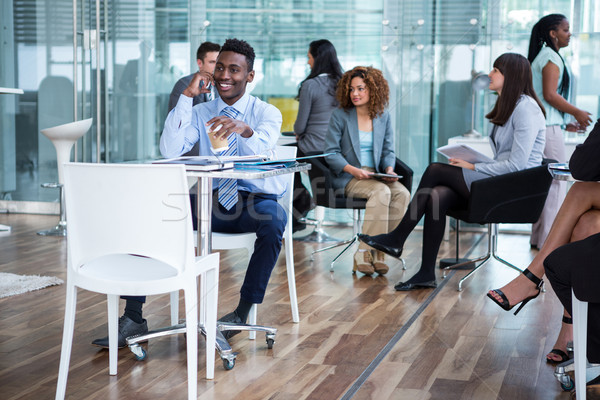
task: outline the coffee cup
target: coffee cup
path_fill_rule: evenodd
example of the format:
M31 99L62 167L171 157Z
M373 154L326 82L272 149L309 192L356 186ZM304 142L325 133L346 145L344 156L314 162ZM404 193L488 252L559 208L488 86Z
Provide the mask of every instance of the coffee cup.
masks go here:
M215 137L215 133L216 133L221 129L222 125L220 124L213 129L211 127L207 130L207 134L211 143L211 147L213 151L219 153L228 149L228 142L227 137L223 137L219 136Z

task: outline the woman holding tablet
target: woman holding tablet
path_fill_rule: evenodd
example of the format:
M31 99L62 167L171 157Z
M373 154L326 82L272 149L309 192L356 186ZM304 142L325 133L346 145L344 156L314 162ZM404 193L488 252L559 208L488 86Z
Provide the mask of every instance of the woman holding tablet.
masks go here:
M370 67L356 67L343 75L338 85L336 94L340 107L332 112L326 139L326 153L335 153L325 158L334 176L333 185L335 189L344 190L345 195L368 199L364 216L363 231L371 235L385 233L397 225L404 214L411 194L395 177L394 167L396 163L396 157L394 151L394 133L391 126L390 115L385 109L389 100L389 87L380 70ZM389 268L386 253L372 249L362 242L354 256L354 271L359 271L367 275L388 273ZM372 173L384 173L391 176L376 179Z

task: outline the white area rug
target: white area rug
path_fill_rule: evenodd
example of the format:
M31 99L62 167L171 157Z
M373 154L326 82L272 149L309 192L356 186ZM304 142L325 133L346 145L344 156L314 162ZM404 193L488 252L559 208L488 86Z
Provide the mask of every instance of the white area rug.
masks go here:
M55 277L37 276L20 275L9 273L0 273L0 298L2 298L27 292L41 289L50 286L64 284L62 280Z

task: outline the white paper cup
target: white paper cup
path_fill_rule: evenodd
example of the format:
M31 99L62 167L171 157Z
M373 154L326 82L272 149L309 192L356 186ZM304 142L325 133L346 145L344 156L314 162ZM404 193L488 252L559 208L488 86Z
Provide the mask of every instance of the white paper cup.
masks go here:
M228 146L228 141L226 136L225 138L219 137L215 138L214 133L219 131L221 129L222 125L218 125L214 130L212 129L207 130L207 134L211 143L211 147L214 152L218 152L219 153L224 151L227 150Z

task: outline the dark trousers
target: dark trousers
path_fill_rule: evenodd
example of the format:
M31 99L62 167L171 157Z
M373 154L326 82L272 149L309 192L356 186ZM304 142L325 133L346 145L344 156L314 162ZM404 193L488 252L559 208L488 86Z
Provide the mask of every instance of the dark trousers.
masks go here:
M237 233L255 232L257 236L253 253L250 259L241 291L241 298L248 302L256 304L262 303L271 273L277 261L281 248L283 235L287 221L286 211L278 204L276 195L257 194L239 191L238 203L228 211L219 204L216 193L213 197L212 232ZM190 194L194 230L197 229L196 202L196 195ZM125 299L131 299L145 302L145 296L121 296Z
M600 268L598 261L600 254L600 234L595 234L583 240L567 244L558 248L543 261L547 278L550 282L557 296L568 313L572 314L572 290L574 291L578 299L589 302L588 311L587 354L589 362L600 364Z

